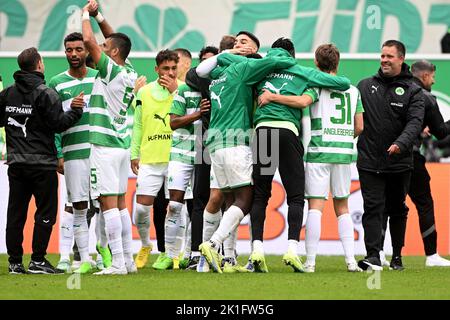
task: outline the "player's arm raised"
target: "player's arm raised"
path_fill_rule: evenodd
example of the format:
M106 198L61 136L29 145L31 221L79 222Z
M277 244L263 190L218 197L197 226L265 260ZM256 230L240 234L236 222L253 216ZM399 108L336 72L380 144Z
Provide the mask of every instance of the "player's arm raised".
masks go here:
M91 5L91 1L83 8L82 21L82 29L83 41L86 48L89 52L92 57L94 62L98 64L100 60L102 52L102 48L100 46L97 42L91 26L90 19L89 9Z
M99 7L97 1L93 0L88 0L89 4L88 8L90 16L95 18L101 30L104 37L107 38L114 32L113 28L111 26L106 20L103 16L98 10Z

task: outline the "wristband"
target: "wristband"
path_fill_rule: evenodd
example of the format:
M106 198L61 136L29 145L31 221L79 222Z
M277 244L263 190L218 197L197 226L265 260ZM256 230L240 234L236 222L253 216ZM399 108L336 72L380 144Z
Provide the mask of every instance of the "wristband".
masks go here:
M84 11L82 15L82 21L89 20L90 20L89 12L88 11Z
M101 13L99 11L98 13L95 17L95 19L99 24L103 22L105 19Z

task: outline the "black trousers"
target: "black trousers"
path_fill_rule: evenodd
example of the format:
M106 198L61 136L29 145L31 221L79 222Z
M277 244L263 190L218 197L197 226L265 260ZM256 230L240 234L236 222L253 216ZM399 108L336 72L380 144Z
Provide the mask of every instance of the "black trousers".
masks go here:
M419 224L425 251L426 256L435 254L437 251L437 233L435 223L434 208L434 204L431 192L430 181L431 179L425 165L426 159L418 152L413 152L414 160L414 170L412 171L409 190L408 194L416 207L419 218ZM401 226L395 226L396 220L390 222L390 227L399 228ZM386 215L384 223L384 230L386 230L388 217ZM406 207L405 210L409 210Z
M191 251L199 251L199 246L202 242L203 230L203 213L205 209L209 199L210 193L210 175L211 165L203 162L195 164L194 174L193 205L191 219Z
M407 213L405 209L405 200L409 185L411 175L411 171L396 173L376 173L358 169L364 206L364 213L362 218L362 222L365 234L364 239L367 253L367 257L375 257L379 258L379 252L382 248L383 230L383 217L389 217L391 223L394 222L395 227L390 228L394 252L394 255L401 255L401 249L404 245L404 241L406 229Z
M254 166L253 164L254 198L250 214L253 240L263 240L263 235L267 204L271 195L272 185L272 181L276 170L278 167L282 182L287 194L288 214L288 239L298 241L303 219L304 199L305 177L303 159L304 149L299 137L294 134L291 130L282 128L259 127L256 131L256 135L253 145Z
M169 201L165 196L165 188L164 184L163 184L157 196L154 201L153 208L153 222L155 227L157 242L158 252L165 252L165 219L167 212L167 208Z
M37 208L34 218L34 226L32 244L32 260L38 262L43 261L45 257L53 226L56 222L58 197L57 193L58 185L58 180L56 170L45 170L34 168L24 168L8 167L9 186L10 187L7 213L6 244L10 263L22 263L23 249L22 245L23 241L23 232L26 221L29 204L32 196L34 196Z

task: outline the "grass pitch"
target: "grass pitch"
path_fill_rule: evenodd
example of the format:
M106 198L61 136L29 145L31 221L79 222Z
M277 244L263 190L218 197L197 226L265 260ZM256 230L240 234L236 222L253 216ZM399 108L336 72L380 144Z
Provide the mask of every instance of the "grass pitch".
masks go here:
M266 260L270 272L266 274L220 274L210 273L206 274L183 270L157 271L150 268L157 255L152 255L149 264L137 274L122 276L101 276L85 275L81 277L79 282L70 275L9 275L7 255L0 255L0 299L127 299L190 300L225 300L229 299L242 300L259 299L263 300L332 299L450 299L450 268L425 268L425 257L404 257L405 271L399 272L385 270L379 274L371 273L347 273L343 256L325 256L317 258L316 273L312 274L294 273L292 269L283 264L280 256L267 256ZM49 255L48 259L56 266L58 255ZM26 256L23 264L27 267L30 257ZM239 259L242 265L247 257L242 256Z

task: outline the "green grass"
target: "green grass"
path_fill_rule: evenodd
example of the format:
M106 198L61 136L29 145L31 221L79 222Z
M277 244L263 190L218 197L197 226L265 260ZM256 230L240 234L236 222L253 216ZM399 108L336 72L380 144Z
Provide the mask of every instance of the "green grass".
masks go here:
M201 274L191 271L180 270L174 271L155 271L148 266L157 258L153 254L147 268L134 275L122 276L97 276L89 275L81 276L81 289L69 290L67 284L70 275L9 275L7 271L8 264L6 255L0 255L0 299L175 299L186 300L215 299L260 299L264 300L291 299L450 299L450 268L424 268L424 257L404 257L405 272L384 271L380 275L380 289L368 290L367 282L375 284L374 273L347 273L343 257L337 256L318 257L315 274L303 274L295 273L281 262L281 256L266 256L270 274ZM58 255L48 255L49 260L56 265ZM26 267L29 260L29 255L24 260ZM246 257L239 257L243 263Z

